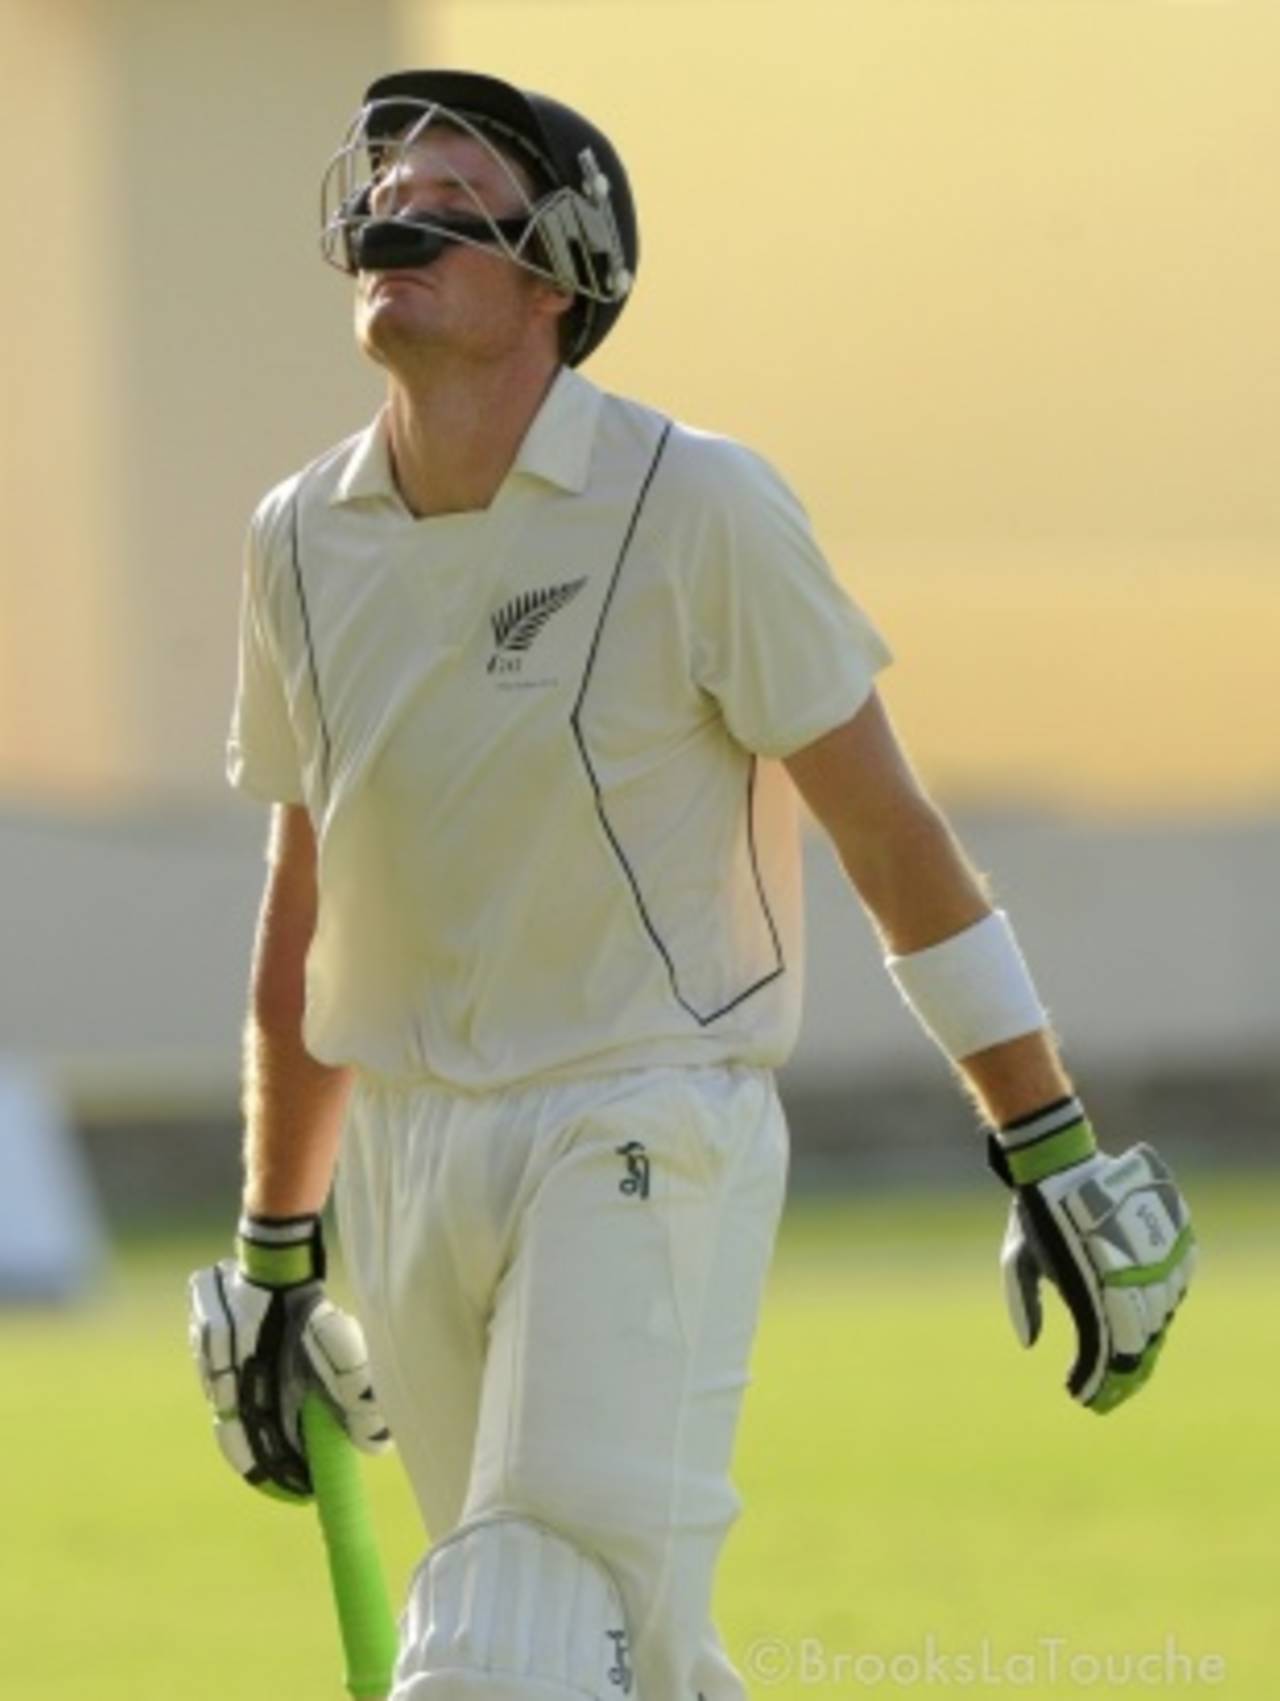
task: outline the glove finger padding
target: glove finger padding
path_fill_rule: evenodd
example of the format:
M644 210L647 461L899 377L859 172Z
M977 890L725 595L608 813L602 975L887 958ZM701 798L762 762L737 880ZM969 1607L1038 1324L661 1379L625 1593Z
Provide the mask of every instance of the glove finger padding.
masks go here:
M316 1381L298 1343L311 1312L322 1302L323 1289L317 1280L282 1289L270 1289L247 1280L234 1260L229 1259L194 1274L190 1282L189 1337L203 1388L214 1410L215 1438L225 1458L251 1485L279 1498L298 1502L311 1498L312 1486L301 1439L301 1402Z
M374 1394L363 1332L357 1320L324 1298L311 1310L302 1332L301 1342L308 1364L354 1444L367 1453L378 1454L389 1448L391 1436Z
M217 1266L194 1272L189 1281L188 1338L204 1394L218 1417L234 1411L236 1406L235 1365L232 1321L221 1292L219 1270Z
M1189 1213L1166 1165L1150 1147L1140 1144L1117 1158L1099 1154L1019 1190L1019 1204L1033 1251L1071 1310L1077 1331L1077 1355L1068 1378L1069 1392L1096 1412L1108 1412L1138 1391L1154 1368L1174 1309L1189 1281L1193 1249Z
M281 1371L290 1319L285 1306L301 1298L303 1311L314 1305L321 1291L318 1283L278 1293L246 1281L233 1260L225 1260L194 1274L190 1281L189 1337L203 1389L213 1408L215 1437L221 1452L233 1469L252 1485L281 1498L297 1501L311 1497L310 1477L301 1449L298 1423L301 1395L285 1386L294 1379Z
M236 1473L257 1485L258 1464L239 1410L239 1382L236 1343L237 1331L224 1286L228 1270L235 1268L229 1262L196 1272L190 1279L188 1336L203 1391L213 1410L215 1439L221 1452Z
M239 1410L258 1469L257 1486L273 1485L291 1497L310 1498L313 1488L302 1435L301 1418L303 1400L315 1384L301 1342L308 1318L324 1300L320 1282L310 1282L286 1289L268 1291L268 1306L251 1352L243 1360L239 1380Z

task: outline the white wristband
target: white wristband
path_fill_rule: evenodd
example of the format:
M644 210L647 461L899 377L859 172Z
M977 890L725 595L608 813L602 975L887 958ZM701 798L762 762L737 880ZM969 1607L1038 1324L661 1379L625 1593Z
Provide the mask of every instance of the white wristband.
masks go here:
M1005 912L997 909L969 928L937 944L905 956L887 956L886 966L902 997L932 1038L953 1061L1049 1025Z

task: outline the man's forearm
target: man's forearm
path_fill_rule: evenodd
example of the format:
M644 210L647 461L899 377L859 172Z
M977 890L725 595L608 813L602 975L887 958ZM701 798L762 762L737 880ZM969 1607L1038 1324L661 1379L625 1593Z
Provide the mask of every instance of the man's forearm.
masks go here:
M1047 1029L1042 1029L975 1053L955 1065L983 1114L998 1128L1071 1094L1074 1090L1059 1056L1055 1042Z
M847 832L837 847L846 871L889 952L904 955L923 950L964 931L989 914L992 907L986 886L944 817L925 800L907 795L904 808L886 811L888 829L879 834ZM967 1055L954 1066L983 1114L995 1125L1010 1122L1073 1091L1050 1031L1041 1029Z
M984 881L966 855L945 817L924 799L909 799L901 809L888 812L879 832L848 832L835 844L843 866L888 951L903 956L926 948L965 930L993 908Z
M940 820L904 837L897 856L884 859L891 869L875 890L872 902L865 890L862 895L888 947L899 954L922 950L964 931L990 913L991 906L985 887L945 823ZM956 1059L954 1067L982 1113L995 1126L1009 1123L1073 1091L1050 1030L1044 1027Z
M288 1216L319 1212L328 1196L350 1083L350 1071L318 1063L306 1050L303 1035L306 1000L306 963L317 920L316 847L309 816L301 806L286 806L274 811L268 851L269 870L256 939L244 1049L245 1209L257 1215Z
M318 1063L304 1048L299 1028L282 1025L267 1026L252 1014L246 1028L244 1064L245 1170L244 1208L254 1214L278 1217L320 1212L329 1193L352 1071Z
M991 904L984 884L943 817L929 808L909 818L877 856L864 852L861 862L850 856L845 865L888 948L899 954L922 950L963 931L991 912ZM1073 1091L1051 1032L1043 1028L965 1056L956 1062L957 1071L983 1114L996 1126L1013 1121Z

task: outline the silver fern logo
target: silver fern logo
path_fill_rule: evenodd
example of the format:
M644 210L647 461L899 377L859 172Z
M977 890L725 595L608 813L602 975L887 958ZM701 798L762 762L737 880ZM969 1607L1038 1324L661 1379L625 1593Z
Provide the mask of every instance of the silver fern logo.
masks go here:
M520 672L525 655L551 616L564 607L579 593L587 581L585 576L560 585L529 590L511 599L491 616L494 651L487 664L489 674L507 674Z

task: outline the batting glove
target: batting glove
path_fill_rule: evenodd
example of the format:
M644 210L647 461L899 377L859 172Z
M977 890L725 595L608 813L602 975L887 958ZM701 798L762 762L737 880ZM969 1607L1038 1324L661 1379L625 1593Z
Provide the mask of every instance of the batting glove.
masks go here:
M372 1389L363 1332L355 1319L332 1304L322 1289L326 1263L319 1216L278 1219L245 1215L240 1221L236 1255L190 1277L189 1337L206 1397L213 1407L215 1436L226 1459L250 1484L278 1498L301 1502L313 1494L301 1433L300 1416L304 1396L319 1387L356 1446L371 1454L386 1450L391 1438Z
M1068 1393L1095 1413L1106 1414L1134 1395L1149 1378L1165 1342L1172 1317L1190 1282L1197 1254L1188 1209L1167 1166L1149 1145L1138 1144L1116 1158L1099 1152L1079 1101L1069 1097L1002 1128L989 1142L990 1165L1015 1194L1001 1254L1007 1306L1019 1341L1030 1348L1041 1333L1040 1281L1049 1278L1072 1314L1077 1333L1077 1353L1066 1382Z

